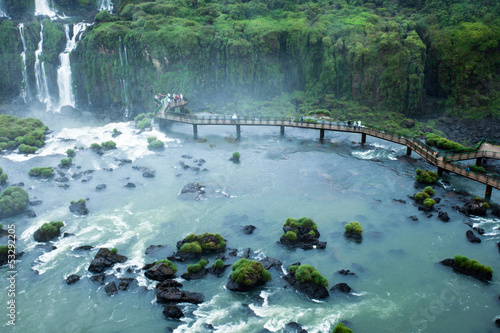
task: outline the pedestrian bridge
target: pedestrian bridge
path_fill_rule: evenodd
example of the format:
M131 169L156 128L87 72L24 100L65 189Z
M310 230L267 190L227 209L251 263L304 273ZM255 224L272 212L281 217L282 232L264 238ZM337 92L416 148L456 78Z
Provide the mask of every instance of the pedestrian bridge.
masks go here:
M361 143L365 144L367 135L373 137L407 146L407 155L414 151L429 163L437 167L437 173L441 176L444 171L452 172L486 185L485 199L490 200L492 188L500 189L500 175L488 172L476 171L471 170L458 161L476 159L476 164L480 165L483 158L500 159L500 142L484 139L474 148L468 148L460 150L441 152L432 148L419 139L407 136L388 130L369 125L358 127L350 126L345 122L335 121L313 120L307 119L303 121L291 118L284 119L265 117L260 118L250 117L239 117L235 119L230 116L219 115L209 116L199 116L168 111L176 106L159 109L155 118L160 119L160 123L166 121L191 124L193 128L194 138L198 139L198 125L224 125L235 126L237 139L241 139L241 126L279 126L282 136L285 132L285 127L290 127L320 130L319 140L323 142L325 131L331 131L357 133L361 134ZM187 103L178 106L183 106Z

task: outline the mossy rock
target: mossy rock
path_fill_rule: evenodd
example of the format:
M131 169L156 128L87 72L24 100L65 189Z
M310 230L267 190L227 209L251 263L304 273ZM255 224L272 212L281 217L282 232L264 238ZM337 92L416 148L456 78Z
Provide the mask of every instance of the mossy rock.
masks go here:
M283 233L280 239L280 243L292 248L313 249L315 248L322 249L326 247L326 242L319 241L320 234L315 223L311 218L303 217L298 219L288 218L283 226L284 235Z
M28 201L28 193L23 189L19 187L7 187L0 195L0 217L5 217L17 214L21 212L26 208Z
M235 291L248 291L256 287L264 284L271 279L271 275L263 266L260 262L242 258L235 263L232 267L232 273L226 286L228 290Z
M434 184L438 181L439 177L435 172L428 170L425 171L417 168L416 173L416 178L417 182L424 184Z
M311 299L323 299L329 296L329 293L327 289L328 285L328 280L323 276L313 267L309 265L304 265L297 263L288 267L288 275L284 276L283 279L292 285L293 288L307 295Z
M60 229L64 226L64 223L60 221L52 221L48 223L44 223L40 228L35 231L34 235L34 239L39 242L47 242L61 235Z
M204 233L199 235L191 234L186 237L182 240L177 243L178 253L191 254L199 255L204 254L217 253L225 251L226 247L226 240L219 234L208 233Z

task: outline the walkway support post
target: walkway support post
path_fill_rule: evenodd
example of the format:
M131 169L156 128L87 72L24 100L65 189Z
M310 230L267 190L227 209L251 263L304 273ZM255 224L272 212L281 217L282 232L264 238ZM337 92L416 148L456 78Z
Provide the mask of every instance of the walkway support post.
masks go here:
M320 137L319 139L322 144L324 140L325 131L324 129L320 129Z
M280 135L283 136L284 136L285 132L285 127L284 125L280 125Z
M480 157L476 159L476 166L480 166L482 165L482 161L483 157Z
M241 138L241 128L239 124L237 125L236 126L236 130L237 140L240 140Z
M437 173L439 177L442 177L444 169L438 166Z
M410 147L408 145L407 148L406 155L409 156L410 156L412 151Z
M491 200L492 190L492 185L486 185L485 197L485 201L489 201Z
M361 140L361 144L365 144L366 142L366 133L362 133Z
M193 124L193 130L194 140L198 140L198 135L197 124Z

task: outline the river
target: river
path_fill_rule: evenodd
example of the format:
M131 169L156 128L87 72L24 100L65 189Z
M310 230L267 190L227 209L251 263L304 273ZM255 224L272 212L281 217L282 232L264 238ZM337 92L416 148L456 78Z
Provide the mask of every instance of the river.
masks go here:
M359 135L327 132L324 145L318 142L319 132L303 129L288 129L282 138L277 127L242 127L242 141L234 142L235 130L232 126L198 126L199 136L207 142L193 141L191 125L174 124L166 134L157 130L139 133L131 122L105 124L80 122L61 123L55 117L44 122L54 131L36 156L7 155L1 156L1 167L9 176L9 184L23 182L31 200L43 200L41 205L30 207L38 216L31 218L21 215L2 220L3 225L16 224L17 248L27 253L16 263L16 326L6 326L7 317L2 315L2 332L164 332L171 327L176 332L210 332L209 323L219 332L281 332L287 322L298 322L309 332L331 332L337 322L343 321L356 332L484 332L495 329L493 318L500 313L498 273L494 273L492 282L484 283L440 265L438 261L461 254L491 266L495 272L500 272L497 243L500 220L489 215L485 218L469 218L450 208L461 204L451 190L464 190L480 196L484 195L484 186L457 176L444 175L450 186L436 186L436 196L442 199L438 207L450 216L451 222L443 223L434 214L420 212L408 196L417 192L414 176L415 169L432 167L413 153L411 160L404 156L407 148L369 137L365 145L361 147ZM325 301L314 301L292 290L280 277L282 271L271 268L272 280L260 289L247 293L235 293L225 289L226 277L208 276L201 280L183 281L184 290L204 292L206 302L199 305L181 305L187 317L179 321L168 320L162 315L163 306L155 303L154 282L146 279L141 271L127 273L126 267L140 267L159 258L144 253L148 246L161 244L175 247L176 242L192 232L199 234L206 232L220 233L226 238L228 247L240 249L251 248L251 258L273 257L282 260L284 267L296 262L315 266L329 281L330 287L341 282L349 283L354 292L348 295L331 294ZM90 281L87 269L99 247L115 247L130 260L105 272L120 277L137 277L138 285L109 298L103 287ZM317 223L321 241L327 241L326 250L288 250L277 243L287 217L310 216ZM58 166L67 149L114 139L118 148L99 156L89 149L77 150L71 168L63 171L70 180L66 183L27 177L29 169L36 166ZM39 246L33 238L34 231L47 221L64 221L63 231L75 235L54 240L55 250ZM197 201L179 199L179 191L190 182L198 182L215 191L205 199ZM363 241L358 244L343 237L344 223L358 220L364 228ZM479 224L487 231L481 244L471 244L465 239L466 221ZM82 217L73 215L68 209L70 200L86 199L90 214ZM147 150L147 137L152 135L166 142L166 149L160 153ZM194 166L196 159L204 159L206 171L184 170L179 162ZM132 166L144 166L157 171L155 178L145 178ZM63 280L70 274L82 275L82 279L71 286ZM1 304L7 303L7 281L1 281ZM250 235L242 233L241 227L250 223L258 228ZM241 163L235 164L228 160L236 150L241 154ZM349 268L358 277L346 277L335 272ZM92 251L73 251L80 245L96 246ZM71 174L92 169L77 180ZM96 192L97 184L106 184L106 190ZM188 264L177 263L181 275ZM0 267L1 276L7 276L9 268ZM123 133L112 139L114 128ZM136 183L133 189L123 187L129 182ZM133 162L121 164L117 159L129 159ZM499 200L498 191L494 191L492 201ZM392 200L405 199L406 204ZM259 294L264 302L255 300ZM419 221L408 219L414 215Z

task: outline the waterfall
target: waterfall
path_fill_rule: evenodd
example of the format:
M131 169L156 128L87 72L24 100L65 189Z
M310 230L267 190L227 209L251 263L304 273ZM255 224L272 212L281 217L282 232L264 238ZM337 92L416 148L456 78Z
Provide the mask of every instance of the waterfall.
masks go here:
M21 54L22 59L23 63L23 79L21 91L21 95L25 103L26 103L30 96L30 95L27 72L26 59L27 46L26 45L24 33L24 23L20 23L18 27L19 27L20 34L23 46L23 51Z
M120 45L119 50L119 54L121 66L122 77L121 82L122 89L124 96L125 104L125 115L124 113L125 118L129 118L129 101L127 93L127 89L126 74L124 65L123 61L122 50L122 39L120 35L119 37ZM123 46L125 55L126 65L127 67L128 65L128 60L126 52L126 48L124 44Z
M113 4L111 0L100 0L99 5L99 11L106 10L110 12L113 10Z
M48 0L35 0L35 16L43 15L51 17L51 18L56 16L56 15L55 11L51 9L49 5Z
M75 100L73 92L71 67L70 60L70 54L75 48L82 32L84 31L89 24L81 22L74 25L72 38L70 38L70 32L69 25L65 24L64 26L66 38L66 46L64 51L59 56L61 64L57 71L57 80L59 91L59 110L61 106L68 105L75 107Z
M0 18L4 17L10 19L11 19L7 14L7 13L3 11L3 1L0 0Z
M38 45L38 49L35 52L35 73L37 92L37 97L40 102L45 103L48 109L50 108L51 104L47 80L44 63L39 59L42 54L43 42L43 24L41 24L40 41Z

